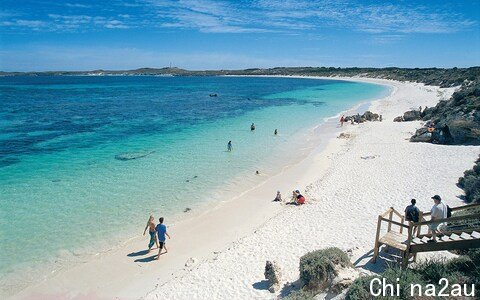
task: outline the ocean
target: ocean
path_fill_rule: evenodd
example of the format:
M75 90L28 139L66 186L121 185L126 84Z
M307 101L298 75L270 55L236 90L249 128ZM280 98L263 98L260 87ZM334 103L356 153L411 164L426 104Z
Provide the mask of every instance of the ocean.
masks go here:
M91 255L116 246L130 237L141 234L149 215L178 216L186 209L199 209L208 202L223 201L257 184L264 178L255 175L255 171L268 175L278 173L284 165L292 164L311 150L317 141L313 129L327 118L365 101L383 97L389 92L386 87L373 84L332 80L260 77L166 77L144 76L20 76L0 78L0 278L0 289L4 291L46 275L38 269L45 268L56 269L82 260ZM233 151L227 151L227 142L232 141ZM251 122L256 124L256 131L250 131Z

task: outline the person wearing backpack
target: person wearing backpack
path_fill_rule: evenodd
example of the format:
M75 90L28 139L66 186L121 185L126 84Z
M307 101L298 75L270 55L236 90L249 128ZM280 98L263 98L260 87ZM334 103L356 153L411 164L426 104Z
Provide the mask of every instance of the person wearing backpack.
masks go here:
M434 204L431 210L431 220L433 221L446 219L448 216L448 210L447 205L445 205L442 201L441 197L439 195L435 195L431 198L434 200ZM436 242L436 240L437 234L441 233L442 230L445 225L445 223L440 221L430 224L430 228L432 233L432 238L427 242Z
M418 222L419 220L420 211L419 210L417 206L416 208L416 199L412 199L411 201L411 205L408 205L405 210L405 220L409 221L409 226L411 226L413 222L414 223ZM412 232L413 236L415 234L416 228L417 227L415 227Z

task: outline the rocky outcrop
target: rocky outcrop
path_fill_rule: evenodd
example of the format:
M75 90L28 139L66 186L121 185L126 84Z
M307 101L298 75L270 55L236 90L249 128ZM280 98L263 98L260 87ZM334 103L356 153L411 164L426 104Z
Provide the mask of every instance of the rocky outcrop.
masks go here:
M277 263L271 261L267 261L266 264L264 274L265 278L268 282L269 287L268 288L271 293L275 293L276 292L280 289L281 275L281 270Z
M411 110L404 113L403 116L399 116L393 119L395 120L392 121L396 122L400 122L417 121L422 119L421 115L422 115L421 111L419 110Z
M363 123L367 121L381 121L381 115L374 113L370 111L366 111L363 115L358 114L350 116L345 117L345 122L351 122L353 121L355 123Z
M405 112L403 116L403 121L414 121L421 120L421 112L418 110L412 110Z
M410 140L415 142L422 141L443 144L447 144L480 145L480 78L477 81L464 85L461 89L454 93L449 100L440 101L435 107L426 108L422 113L422 119L426 121L430 121L435 124L434 129L429 140L427 134L425 134L426 128L420 128Z

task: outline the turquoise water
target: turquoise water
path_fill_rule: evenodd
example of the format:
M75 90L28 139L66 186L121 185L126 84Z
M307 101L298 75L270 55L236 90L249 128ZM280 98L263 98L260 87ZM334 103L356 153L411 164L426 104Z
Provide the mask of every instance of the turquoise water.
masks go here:
M2 77L0 81L0 275L11 275L14 279L20 270L34 270L37 266L77 261L88 255L113 246L133 235L140 233L149 214L172 216L189 207L194 209L207 201L226 200L224 195L250 187L258 182L255 169L267 174L278 172L281 166L295 159L303 148L308 148L309 129L326 119L360 102L384 96L388 92L386 88L378 85L330 80L284 78L226 77ZM227 152L225 146L230 139L233 143L233 152ZM258 126L254 132L249 131L252 121ZM276 128L279 136L272 135Z

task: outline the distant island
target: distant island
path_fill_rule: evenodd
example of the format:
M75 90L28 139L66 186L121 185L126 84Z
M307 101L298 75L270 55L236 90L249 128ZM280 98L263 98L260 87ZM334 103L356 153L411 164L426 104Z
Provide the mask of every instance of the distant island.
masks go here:
M360 68L356 67L348 68L322 67L286 67L264 68L252 68L240 70L187 70L175 67L153 68L142 68L131 70L106 70L76 71L12 72L8 72L0 71L0 76L211 76L234 75L250 75L289 76L300 76L349 77L356 76L397 80L402 81L421 82L427 85L436 85L442 87L449 87L462 85L467 81L474 81L480 77L480 66L466 68L399 68L395 67L381 68Z

